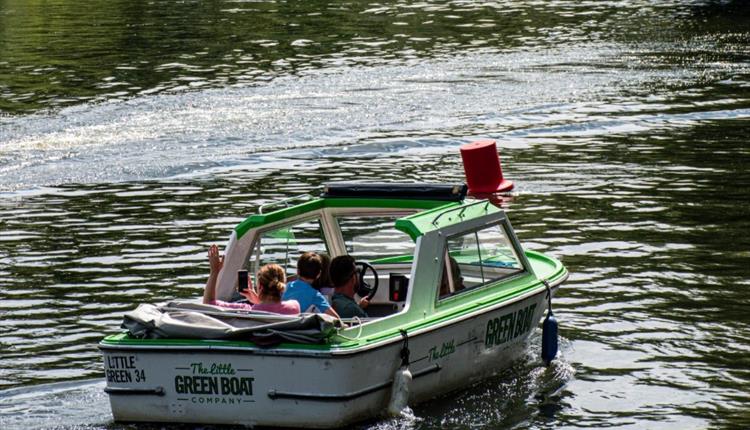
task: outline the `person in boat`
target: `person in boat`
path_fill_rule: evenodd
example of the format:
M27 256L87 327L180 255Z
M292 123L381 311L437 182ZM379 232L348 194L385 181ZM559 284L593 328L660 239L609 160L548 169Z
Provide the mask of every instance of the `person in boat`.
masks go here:
M313 288L319 291L325 296L329 303L330 303L332 296L334 293L334 289L331 282L330 275L330 267L331 259L329 255L324 253L317 254L321 257L322 266L321 269L321 273L317 279L312 283Z
M323 262L320 256L313 252L304 252L297 261L297 279L289 283L283 297L284 300L295 300L299 302L300 308L303 312L308 312L325 313L338 318L338 315L321 292L315 289L312 285L321 274Z
M217 284L217 277L223 266L223 257L219 253L217 245L213 245L209 248L208 255L210 266L210 274L204 292L203 303L234 309L262 311L280 314L295 315L300 313L300 304L294 300L282 301L282 296L286 288L286 278L283 268L276 264L269 264L264 266L257 272L256 277L258 288L256 293L251 287L240 293L247 298L249 303L226 302L215 299L215 292Z
M359 284L359 274L356 267L354 258L348 255L343 255L334 258L331 262L330 269L330 275L335 291L332 298L332 305L341 318L351 318L356 317L363 318L367 318L368 314L363 310L370 304L367 298L361 298L358 304L354 299L354 294Z
M450 271L454 287L454 292L461 290L465 288L458 263L454 257L449 256ZM446 296L451 294L447 269L447 264L443 269L443 273L441 278L440 291L440 297Z

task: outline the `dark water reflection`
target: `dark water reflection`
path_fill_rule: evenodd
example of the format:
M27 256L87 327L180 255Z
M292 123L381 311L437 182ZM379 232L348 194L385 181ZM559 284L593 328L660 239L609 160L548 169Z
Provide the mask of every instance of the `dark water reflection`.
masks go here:
M224 242L233 226L265 202L301 193L315 193L328 180L463 181L457 145L478 136L498 139L506 175L518 183L517 193L508 204L509 216L525 246L561 258L572 274L555 303L562 333L561 359L548 370L539 365L539 337L531 341L527 356L507 371L472 388L416 407L411 418L364 423L363 428L750 428L750 265L750 148L750 6L743 1L366 2L287 1L85 2L0 0L0 112L0 243L0 428L114 428L100 380L102 367L96 345L138 303L197 296L206 280L205 247Z

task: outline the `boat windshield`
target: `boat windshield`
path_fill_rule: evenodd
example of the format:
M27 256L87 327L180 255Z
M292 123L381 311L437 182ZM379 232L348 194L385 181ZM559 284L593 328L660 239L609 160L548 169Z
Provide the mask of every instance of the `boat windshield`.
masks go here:
M340 216L336 218L346 247L347 253L359 261L367 261L375 263L411 263L415 246L411 238L405 233L394 228L395 220L405 215L400 213L397 215L380 215L376 216L368 215L350 215Z

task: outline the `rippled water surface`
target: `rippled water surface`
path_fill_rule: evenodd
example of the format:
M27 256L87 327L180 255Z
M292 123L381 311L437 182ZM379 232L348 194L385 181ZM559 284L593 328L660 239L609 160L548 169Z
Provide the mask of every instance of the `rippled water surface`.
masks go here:
M531 339L527 356L503 373L476 386L415 407L411 418L367 422L361 428L750 428L750 106L750 4L744 1L446 1L436 2L218 1L88 2L0 0L0 428L114 428L103 384L97 341L116 330L123 313L139 303L200 295L207 273L206 246L225 242L232 227L266 202L301 193L315 193L328 180L461 181L464 177L457 146L477 138L497 139L506 176L518 184L507 212L525 246L560 258L572 274L554 303L562 335L561 356L549 370L539 363L539 333Z

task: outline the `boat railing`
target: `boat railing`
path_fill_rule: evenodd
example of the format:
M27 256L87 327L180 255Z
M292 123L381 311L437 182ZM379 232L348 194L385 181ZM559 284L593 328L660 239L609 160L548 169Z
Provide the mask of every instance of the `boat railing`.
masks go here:
M270 207L274 207L278 205L284 204L284 207L287 208L290 206L290 202L296 201L298 200L302 201L309 200L313 197L309 194L301 194L283 199L274 201L267 203L261 205L258 210L258 213L261 214Z
M482 200L466 205L464 205L450 209L444 211L438 214L432 221L432 225L436 227L438 226L437 221L444 215L454 212L459 211L458 217L463 219L463 215L466 209L470 207L476 206L481 204L485 204L485 212L487 212L487 209L491 201L486 200Z

